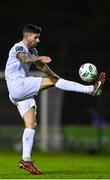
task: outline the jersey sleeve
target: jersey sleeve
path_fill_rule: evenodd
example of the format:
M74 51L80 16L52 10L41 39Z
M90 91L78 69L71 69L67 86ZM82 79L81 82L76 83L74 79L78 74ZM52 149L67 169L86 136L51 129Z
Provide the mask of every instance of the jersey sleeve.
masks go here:
M24 48L22 47L24 46L16 46L15 49L17 55L19 52L23 52L26 53Z
M17 45L17 47L16 45L14 49L16 56L17 57L18 57L18 53L20 53L21 52L26 54L27 53L25 48L21 45Z

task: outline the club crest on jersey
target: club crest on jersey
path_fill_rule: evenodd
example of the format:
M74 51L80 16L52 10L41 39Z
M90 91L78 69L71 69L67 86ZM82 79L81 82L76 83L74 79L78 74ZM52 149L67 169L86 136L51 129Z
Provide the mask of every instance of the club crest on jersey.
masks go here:
M21 46L19 46L15 48L16 52L23 51L23 47Z

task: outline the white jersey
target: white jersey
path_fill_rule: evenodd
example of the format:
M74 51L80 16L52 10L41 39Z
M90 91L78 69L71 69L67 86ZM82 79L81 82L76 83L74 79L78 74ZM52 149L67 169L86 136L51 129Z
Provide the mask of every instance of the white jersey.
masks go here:
M6 64L5 73L5 78L6 80L9 93L9 97L12 103L14 103L17 107L22 117L23 117L26 112L32 107L35 106L36 108L36 103L33 97L38 94L39 91L42 78L43 77L35 77L29 76L29 71L31 63L22 63L18 57L17 59L17 53L21 52L25 53L30 56L37 56L38 54L37 50L36 49L32 49L31 52L29 50L23 43L21 40L20 42L15 44L11 49L9 53L9 56Z
M19 59L18 57L17 59L17 54L20 52L27 53L25 54L33 56L38 55L38 53L36 49L33 49L33 52L30 52L28 48L26 47L22 41L19 41L21 42L15 44L11 49L9 53L9 56L6 64L5 73L5 78L7 82L7 84L9 84L14 80L16 80L20 78L27 77L29 76L29 70L31 63L22 63Z

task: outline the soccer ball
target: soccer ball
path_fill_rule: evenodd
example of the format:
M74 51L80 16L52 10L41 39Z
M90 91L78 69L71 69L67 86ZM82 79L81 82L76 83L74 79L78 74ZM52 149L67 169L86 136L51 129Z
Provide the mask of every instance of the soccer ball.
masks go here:
M85 63L84 65L83 63L79 69L79 75L82 80L86 82L91 82L95 80L98 74L97 69L95 65L91 63Z

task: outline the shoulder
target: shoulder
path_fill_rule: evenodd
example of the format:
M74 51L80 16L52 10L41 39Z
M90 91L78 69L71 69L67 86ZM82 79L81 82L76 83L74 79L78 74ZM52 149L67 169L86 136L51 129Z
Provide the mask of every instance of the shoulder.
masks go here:
M20 52L18 51L22 52L24 51L24 50L23 46L19 45L15 47L16 52Z
M21 52L26 52L26 50L22 43L21 42L14 44L14 46L12 48L12 50L16 52L16 53Z

